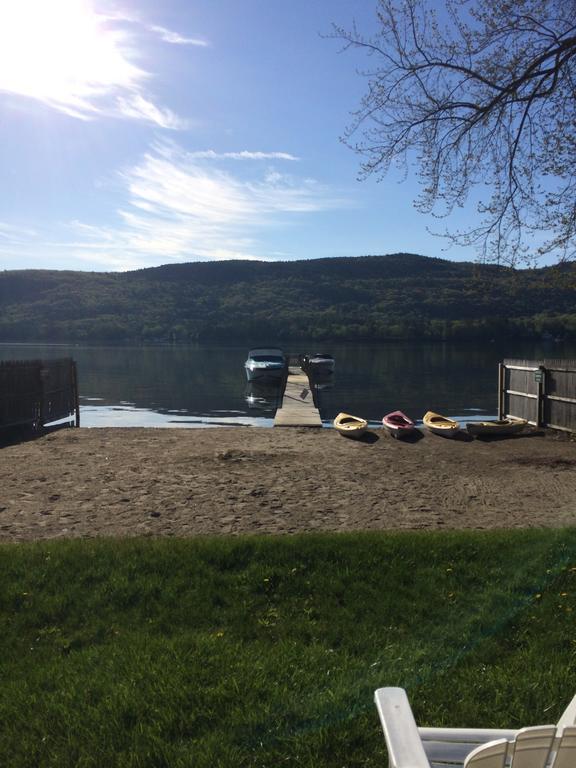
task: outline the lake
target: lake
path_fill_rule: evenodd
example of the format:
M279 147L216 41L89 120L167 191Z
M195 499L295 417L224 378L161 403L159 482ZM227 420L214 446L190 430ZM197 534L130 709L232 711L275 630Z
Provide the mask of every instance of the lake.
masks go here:
M247 355L247 346L210 346L90 347L66 345L24 345L2 344L0 348L0 360L72 356L78 365L82 427L151 427L272 426L275 411L279 404L279 392L275 387L262 388L247 384L243 365ZM398 409L419 420L428 409L466 420L495 417L497 409L497 365L502 358L576 357L576 345L509 341L502 343L458 343L319 344L315 342L283 346L286 352L329 352L336 358L336 370L332 381L318 392L321 417L327 426L340 410L366 417L375 427L386 412Z

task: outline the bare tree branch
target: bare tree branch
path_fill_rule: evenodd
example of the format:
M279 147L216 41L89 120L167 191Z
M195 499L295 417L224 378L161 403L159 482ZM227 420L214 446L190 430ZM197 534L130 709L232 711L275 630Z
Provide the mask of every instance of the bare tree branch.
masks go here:
M361 155L361 175L384 176L393 165L405 168L416 165L423 189L415 204L419 210L442 217L447 216L481 188L491 190L489 197L478 204L481 222L468 230L443 234L460 245L477 244L483 257L510 264L553 252L560 260L574 256L576 245L576 0L442 0L378 0L378 31L366 38L355 29L335 28L333 36L344 42L344 49L360 49L371 60L372 68L362 73L369 86L343 139Z

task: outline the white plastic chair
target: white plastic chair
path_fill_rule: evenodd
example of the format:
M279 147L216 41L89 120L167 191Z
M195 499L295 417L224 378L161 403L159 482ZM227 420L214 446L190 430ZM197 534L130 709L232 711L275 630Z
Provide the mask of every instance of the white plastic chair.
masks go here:
M386 741L391 768L508 768L576 768L576 695L571 701L556 725L539 726L519 729L417 728L417 726L404 688L379 688L374 695Z

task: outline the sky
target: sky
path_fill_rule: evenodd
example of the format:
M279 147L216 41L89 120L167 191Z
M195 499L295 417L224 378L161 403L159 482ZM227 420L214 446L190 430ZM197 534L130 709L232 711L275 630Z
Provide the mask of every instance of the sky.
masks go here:
M350 29L354 21L366 33L375 29L376 0L116 0L0 0L0 229L0 269L69 269L89 271L122 271L179 262L234 259L285 260L407 252L446 258L474 260L473 249L446 249L446 242L427 231L439 229L436 221L417 212L412 203L419 189L413 173L402 184L398 178L359 180L359 157L340 140L367 85L357 71L366 63L360 52L341 52L341 43L329 37L333 23Z

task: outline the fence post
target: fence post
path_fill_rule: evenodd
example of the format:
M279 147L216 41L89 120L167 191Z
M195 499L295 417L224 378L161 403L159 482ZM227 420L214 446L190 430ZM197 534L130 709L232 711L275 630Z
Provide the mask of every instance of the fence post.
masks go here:
M75 425L77 428L80 427L80 417L79 394L78 384L77 367L76 360L72 360L71 370L71 374L74 398L75 414Z
M504 418L504 396L505 374L505 366L503 363L499 363L498 370L498 419L501 420Z
M37 365L39 393L38 412L39 423L37 425L36 430L42 431L44 427L44 423L46 419L45 412L45 373L43 361L39 361Z
M538 397L537 404L537 428L543 426L544 416L544 400L546 393L546 369L542 364L539 368L539 372L537 393Z

